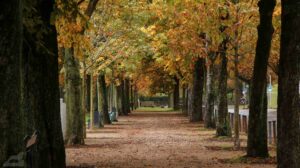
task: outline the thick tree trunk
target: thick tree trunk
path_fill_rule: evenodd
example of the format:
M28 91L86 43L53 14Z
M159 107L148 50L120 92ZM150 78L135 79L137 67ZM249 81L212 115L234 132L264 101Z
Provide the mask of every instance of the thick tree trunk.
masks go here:
M183 87L182 90L182 113L185 115L187 115L187 108L188 110L187 105L187 89L184 85Z
M240 147L240 140L239 129L240 131L239 125L239 121L240 119L239 114L240 96L240 87L238 66L239 62L239 52L238 54L239 48L239 38L238 40L239 32L237 28L234 32L234 47L233 45L234 53L234 96L235 100L234 107L234 145L235 149L239 149ZM239 19L239 8L236 8L236 16L234 24L238 24L240 22ZM239 4L239 0L232 0L232 2L236 5L238 2Z
M23 88L23 103L22 107L27 121L27 134L32 134L33 130L38 131L38 150L34 153L33 160L34 160L33 167L65 167L65 155L60 114L59 93L58 70L58 60L57 37L56 30L54 26L50 24L50 18L54 1L39 0L36 4L32 4L32 9L35 9L36 15L39 16L44 25L49 32L40 37L35 34L30 33L30 30L26 29L24 31L25 39L23 54L22 80L21 84ZM40 46L36 41L40 41L46 48Z
M179 100L180 102L180 85L179 81L180 82L178 78L176 77L174 77L175 84L174 86L173 97L174 111L176 111L180 109Z
M234 59L234 70L235 78L234 76L235 84L234 93L235 97L234 110L234 146L237 150L238 149L240 148L240 144L239 131L240 130L239 125L239 121L240 119L239 114L240 96L240 84L238 76L239 72L238 71L238 61L239 63L238 54L238 44L236 44L236 45L234 48L235 52ZM237 31L236 33L236 39L237 37Z
M213 59L207 68L206 73L207 73L206 88L207 88L206 93L207 98L205 109L206 109L204 126L206 127L204 128L215 128L216 126L214 116L215 95L215 87L214 66L214 62Z
M228 112L227 93L227 75L228 77L227 68L227 63L228 61L226 53L227 47L228 39L224 39L220 47L220 56L222 61L221 62L221 66L219 80L219 95L218 114L218 118L216 134L218 136L232 136L230 124L228 116Z
M124 81L124 95L125 99L123 100L125 100L124 105L125 115L128 115L130 112L130 81L127 77Z
M65 78L66 101L67 113L67 123L65 143L69 145L80 144L84 144L83 127L82 122L83 124L81 101L81 80L79 70L79 65L78 61L74 56L74 49L72 48L67 48L66 47L64 56Z
M134 87L131 83L130 88L130 103L131 111L135 110L134 109Z
M91 90L90 92L91 84L91 75L87 74L86 77L86 81L85 79L86 83L86 97L84 97L86 101L86 113L90 112L90 101L91 97L90 99L91 94L90 96Z
M204 84L205 66L205 60L204 58L200 58L195 62L194 69L193 83L192 94L192 101L190 121L193 122L199 121L203 121L202 106L202 101Z
M138 93L138 91L135 85L134 88L134 108L135 110L139 107L138 102L138 97L139 99Z
M124 95L124 88L122 84L118 86L117 87L117 109L118 113L120 116L125 115L125 110L123 104L125 98Z
M105 76L104 74L100 74L98 78L99 82L100 90L99 89L100 95L100 97L99 97L101 104L102 109L101 110L103 114L104 124L111 124L110 117L109 119L108 106L108 102L107 89L105 80Z
M272 37L274 30L272 24L272 16L276 2L275 0L260 0L258 4L259 5L260 19L260 24L258 27L258 39L256 49L256 53L254 65L254 69L253 73L251 93L249 115L249 123L247 149L247 156L252 157L268 157L267 134L267 109L266 88L267 78L266 80L268 59L269 57Z
M299 67L300 63L300 16L300 6L299 1L295 0L290 1L282 1L282 22L281 45L279 68L279 77L278 100L278 114L277 118L278 124L278 135L277 158L278 168L300 168L300 135L299 116L300 108L299 91L300 69Z
M86 78L85 61L83 61L83 69L84 69L82 81L82 95L81 99L82 103L82 112L83 124L82 122L83 126L83 135L85 139L86 137L86 111L87 113L86 106L87 103L86 98L87 93L86 84Z
M90 102L89 100L90 104L90 129L94 129L94 92L95 94L94 90L94 86L93 75L91 75L90 80Z
M22 140L25 134L23 127L24 121L21 106L21 74L20 67L21 69L22 51L22 11L23 9L22 0L13 0L9 1L0 1L0 17L1 15L0 24L0 79L1 77L0 84L0 131L0 166L7 160L9 156L17 154L23 150Z
M103 98L101 98L101 83L100 76L98 76L97 79L97 102L98 100L97 105L97 109L99 113L100 117L99 124L99 128L104 127L104 115L103 110L104 106L103 108L104 103L103 102Z

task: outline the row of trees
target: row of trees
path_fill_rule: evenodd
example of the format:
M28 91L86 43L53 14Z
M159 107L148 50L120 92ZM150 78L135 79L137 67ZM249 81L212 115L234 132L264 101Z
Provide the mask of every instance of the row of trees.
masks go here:
M294 2L281 2L260 0L258 4L258 13L257 8L253 2L241 1L211 1L207 3L192 1L180 1L156 2L150 7L157 14L152 17L153 24L146 27L145 33L152 37L151 41L155 52L153 58L157 67L163 67L170 76L180 79L181 87L184 91L183 110L189 114L191 122L203 120L207 128L216 128L216 136L231 136L231 130L228 117L227 91L230 87L234 89L235 99L235 122L234 127L235 147L239 148L239 104L241 93L241 81L250 85L250 109L249 128L247 148L247 157L268 157L267 132L267 74L270 73L278 79L279 88L278 105L278 167L298 167L297 161L299 146L299 139L297 131L299 131L299 116L295 115L299 113L299 71L296 67L300 65L296 57L297 50L295 45L298 41L291 34L297 35L296 31L289 30L287 23L297 26L298 22L290 18L298 13L291 6ZM217 106L218 112L217 122L213 115L214 106ZM257 37L254 36L256 23L258 23ZM205 104L206 110L202 112L202 106ZM206 103L201 103L203 96ZM289 67L288 60L293 61ZM282 146L291 145L288 149ZM252 51L256 45L256 52ZM175 86L176 80L173 80L175 90ZM152 80L160 80L158 77Z
M65 167L64 142L69 145L84 144L85 132L85 115L90 111L91 122L93 127L93 117L95 109L103 113L105 124L109 124L108 106L116 105L119 114L127 115L130 111L130 99L136 103L138 90L140 94L166 93L173 94L174 109L179 109L179 89L182 88L183 98L183 111L190 115L190 122L204 120L206 128L216 128L216 136L231 136L231 130L228 119L227 89L233 87L235 95L235 147L239 147L238 118L241 80L251 85L249 129L247 155L251 157L268 157L266 119L267 121L266 78L268 72L278 76L279 91L278 104L278 167L298 167L299 163L299 49L298 33L299 5L296 0L279 3L276 7L276 1L259 0L259 14L255 3L241 0L223 1L212 0L208 1L173 0L165 2L160 0L152 1L147 0L138 2L127 0L105 1L94 0L84 1L55 1L36 0L30 1L12 0L8 2L1 2L0 74L1 78L0 124L1 144L0 163L4 162L8 157L23 150L22 138L37 129L40 133L37 167ZM64 88L67 108L67 133L64 141L62 136L59 108L59 85ZM218 107L218 119L214 117L214 106ZM258 23L258 36L254 36L256 23ZM115 91L108 92L107 86ZM205 111L201 110L203 105L206 105ZM256 52L252 51L256 44Z

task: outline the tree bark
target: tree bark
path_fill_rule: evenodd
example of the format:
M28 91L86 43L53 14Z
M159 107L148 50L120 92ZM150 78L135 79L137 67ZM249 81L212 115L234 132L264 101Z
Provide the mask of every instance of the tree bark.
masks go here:
M184 85L183 87L182 90L182 113L185 115L187 115L187 108L188 110L187 105L187 89Z
M227 80L228 76L227 69L227 65L228 61L226 51L227 53L227 44L229 40L227 36L222 42L220 46L220 48L221 66L219 80L219 95L218 114L218 120L217 125L216 136L230 136L231 138L232 132L231 134L231 129L228 116L228 112L227 93Z
M69 145L82 144L84 144L83 125L82 126L83 120L82 116L83 114L81 104L81 81L79 69L79 65L78 61L74 56L74 52L73 48L67 48L66 47L64 56L65 78L66 101L67 113L67 123L65 143Z
M90 112L90 101L91 93L90 95L91 91L90 92L91 84L91 75L87 74L86 77L86 81L85 79L86 83L86 94L87 92L86 97L83 98L86 99L86 111L87 113Z
M282 1L282 5L281 46L279 68L279 77L278 100L278 112L277 110L278 132L277 159L278 168L296 168L300 167L300 138L299 115L300 110L299 89L300 71L299 67L300 63L300 30L299 32L300 24L300 10L300 3L296 0L290 1Z
M239 121L240 119L239 114L240 96L240 84L238 76L239 72L238 71L238 65L239 61L238 54L238 45L237 43L234 47L235 54L234 55L234 72L235 76L234 77L235 82L234 91L235 98L234 109L234 146L237 150L238 149L240 148L240 144L239 131L240 130L239 125ZM238 37L238 33L236 30L236 38Z
M94 129L94 85L93 78L93 74L91 74L90 81L90 102L89 100L90 104L89 104L90 106L90 129Z
M41 37L38 36L38 32L32 34L30 30L26 29L24 30L25 40L23 54L22 80L23 80L22 85L24 90L23 95L23 103L22 107L24 111L25 117L27 120L27 134L30 135L35 129L39 134L38 149L35 155L34 162L34 166L39 167L65 167L65 154L60 115L59 93L58 70L58 59L57 36L55 26L50 23L50 19L53 9L54 1L38 0L37 3L32 3L32 10L41 20L48 32ZM44 47L37 43L35 43L38 41L48 48Z
M134 86L134 108L135 110L139 107L138 102L139 94L138 96L138 91L136 86Z
M38 132L38 150L34 153L33 160L34 160L33 167L65 167L65 154L60 115L59 93L58 70L58 59L57 36L55 26L50 24L50 19L54 4L54 1L41 0L31 4L32 11L36 16L40 18L43 25L47 29L47 33L43 34L42 36L38 36L39 32L32 33L28 28L24 28L24 39L23 57L21 70L22 72L21 83L23 95L22 96L22 109L24 113L24 118L26 121L26 134L31 135L34 130Z
M118 113L120 116L125 115L125 110L123 104L125 98L124 95L124 88L122 84L118 86L117 87L117 109Z
M252 84L250 101L249 118L249 126L247 148L247 156L252 157L268 157L267 134L267 106L266 91L267 77L266 79L267 72L268 58L269 58L272 36L274 31L272 23L272 17L274 9L276 2L275 0L260 0L258 4L259 8L260 16L260 23L258 27L258 37L256 49L256 54L255 58L253 75L252 80Z
M108 106L108 102L107 89L105 80L105 76L104 74L100 74L98 78L99 82L100 90L99 89L100 95L99 99L101 100L101 105L102 109L101 109L103 114L104 124L111 124L110 117L109 119Z
M234 96L235 100L234 107L234 145L235 149L239 149L240 147L240 140L239 129L240 131L239 125L240 119L239 114L240 96L240 87L238 66L239 62L239 39L238 41L239 32L237 28L234 32L234 44L233 48L234 52ZM239 19L239 8L236 8L236 16L234 24L236 25L237 24L240 22ZM238 2L239 4L239 0L232 0L232 1L236 6Z
M130 112L130 81L127 77L124 81L124 93L125 99L123 100L125 100L124 104L125 104L124 108L125 112L125 115L128 115Z
M215 96L215 81L214 64L214 60L212 59L210 59L211 62L207 68L206 73L207 73L206 88L207 88L206 93L207 98L205 109L206 109L204 126L206 127L204 128L215 128L216 126L215 122L214 115Z
M83 62L83 69L84 69L82 81L82 95L81 99L82 103L82 112L83 124L82 122L83 126L83 135L85 139L86 137L86 114L87 110L86 108L87 102L86 97L87 93L86 84L86 76L87 78L85 67L86 69L85 59Z
M180 102L180 89L179 91L180 87L180 82L178 78L176 77L174 77L175 85L174 84L174 89L173 93L174 93L173 97L174 111L176 111L180 109L179 100Z
M104 105L103 100L104 100L101 96L101 83L100 76L98 76L97 79L97 102L98 100L97 105L98 105L97 107L100 117L99 124L99 128L104 127L104 115L103 110L104 106L103 108Z
M10 1L1 1L0 4L0 48L0 91L0 138L0 166L7 160L10 155L14 155L22 151L23 147L22 144L22 140L24 137L23 120L23 116L21 106L21 72L20 70L22 58L22 30L23 32L22 20L23 0L12 0Z
M205 66L205 60L204 58L200 58L195 62L194 69L193 83L192 94L192 101L190 121L192 122L203 121L202 106L202 101L204 84Z

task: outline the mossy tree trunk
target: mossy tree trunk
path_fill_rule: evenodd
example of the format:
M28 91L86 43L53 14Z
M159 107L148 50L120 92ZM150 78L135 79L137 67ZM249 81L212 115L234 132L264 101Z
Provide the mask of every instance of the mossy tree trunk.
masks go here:
M81 105L82 105L81 100L81 81L79 69L79 64L77 59L75 58L74 53L74 49L72 48L65 48L64 58L65 76L66 105L67 113L67 123L65 143L69 145L82 144L84 144L83 125L83 116L82 118L83 113Z
M215 66L214 67L215 61L215 53L210 53L209 58L210 56L210 62L207 68L206 73L206 89L207 87L206 93L207 99L205 108L206 110L204 124L205 128L215 128L216 126L214 113L214 109L216 94L215 88L216 83L216 79Z
M191 112L190 121L192 122L203 121L202 103L203 95L204 82L205 70L205 60L204 58L200 58L195 62L194 67L193 84L191 102Z
M268 157L267 130L267 95L266 91L267 83L267 77L266 79L267 71L268 60L270 53L271 43L274 30L272 23L273 12L276 4L276 0L260 0L258 4L259 8L260 16L260 23L258 27L258 37L256 49L256 54L255 58L251 89L249 116L248 143L247 141L247 156L252 157Z
M219 92L218 90L219 95L218 114L218 119L216 132L216 136L231 136L232 134L228 116L228 112L227 93L227 80L228 76L227 69L227 65L228 61L226 52L227 52L228 37L226 37L222 42L220 46L219 50L221 61L221 66L219 80ZM226 28L222 29L225 31Z
M277 157L278 168L296 168L300 167L300 129L299 122L300 102L299 98L300 64L300 17L300 6L299 1L295 0L290 1L282 1L282 5L281 46L279 68L279 77L278 100L278 114L277 118L278 124L278 134Z

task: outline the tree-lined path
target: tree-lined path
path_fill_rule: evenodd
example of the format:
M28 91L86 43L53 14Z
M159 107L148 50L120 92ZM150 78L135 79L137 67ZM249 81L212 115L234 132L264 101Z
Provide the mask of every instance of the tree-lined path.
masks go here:
M193 167L210 168L219 167L225 168L229 167L238 168L246 167L257 168L263 167L268 168L276 167L276 164L226 164L219 160L233 158L244 155L245 151L234 151L227 149L232 145L232 141L214 138L216 131L204 129L202 124L198 123L190 123L186 117L180 113L172 112L134 112L129 116L123 117L119 117L119 121L102 129L97 129L87 132L86 146L70 147L66 148L67 160L67 166L97 167L152 167L167 167L171 168L178 167ZM242 139L242 145L245 146L246 141ZM271 153L276 152L271 149Z
M243 0L14 0L6 1L2 0L0 6L0 167L52 168L91 167L219 167L253 168L258 167L300 168L300 13L300 0L259 0L255 1ZM180 111L152 112L158 109Z

